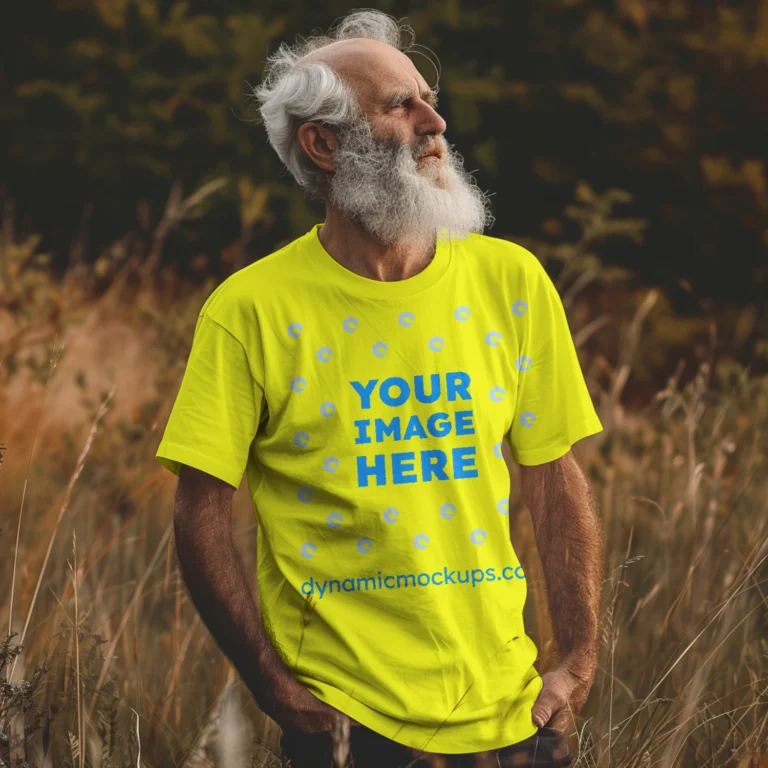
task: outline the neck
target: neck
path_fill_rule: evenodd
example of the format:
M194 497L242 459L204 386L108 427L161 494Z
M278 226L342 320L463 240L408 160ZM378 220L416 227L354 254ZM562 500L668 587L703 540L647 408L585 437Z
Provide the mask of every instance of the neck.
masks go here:
M318 235L324 248L332 257L346 268L368 278L386 282L404 280L422 271L433 259L436 249L434 237L431 242L419 241L401 241L391 246L383 244L375 238L335 212L331 206L327 206L326 219L319 231Z

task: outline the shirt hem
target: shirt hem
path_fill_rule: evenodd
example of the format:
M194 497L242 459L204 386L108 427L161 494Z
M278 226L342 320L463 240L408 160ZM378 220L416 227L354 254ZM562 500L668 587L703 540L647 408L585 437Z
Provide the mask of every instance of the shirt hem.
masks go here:
M442 754L469 754L500 749L522 741L537 733L538 728L530 717L530 711L543 685L543 680L530 704L530 708L520 707L517 715L510 718L505 722L507 735L500 740L496 739L484 743L481 738L476 741L468 741L465 734L474 730L471 724L447 723L437 728L417 726L412 723L400 723L392 718L381 714L337 688L320 683L316 680L303 680L298 676L299 681L313 689L318 698L366 727L395 742L417 750ZM526 712L528 716L528 729L524 728ZM541 681L541 677L537 675L534 679Z

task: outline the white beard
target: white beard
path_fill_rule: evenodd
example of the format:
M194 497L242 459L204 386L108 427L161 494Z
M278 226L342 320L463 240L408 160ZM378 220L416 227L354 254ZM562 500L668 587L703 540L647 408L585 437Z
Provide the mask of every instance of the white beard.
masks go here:
M478 188L473 177L463 169L463 159L449 147L441 136L424 137L417 147L396 143L392 139L378 140L372 136L369 122L363 120L338 131L340 146L333 155L337 170L329 175L329 199L342 215L387 247L404 242L434 242L435 237L463 240L471 232L481 232L495 220L490 211L489 197ZM443 159L432 158L419 163L416 159L438 141Z

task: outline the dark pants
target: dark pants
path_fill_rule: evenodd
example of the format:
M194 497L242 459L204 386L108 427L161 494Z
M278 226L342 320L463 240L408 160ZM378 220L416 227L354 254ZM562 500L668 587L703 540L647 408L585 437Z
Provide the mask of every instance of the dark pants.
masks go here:
M488 752L444 755L441 765L447 768L483 768L487 766L495 768L558 768L571 765L574 755L562 733L548 727L538 728L537 733L523 741ZM357 725L350 728L350 753L343 768L426 768L429 764L418 751L390 740L362 725ZM281 742L282 758L290 768L333 768L332 752L333 748L330 731L307 733L284 729Z

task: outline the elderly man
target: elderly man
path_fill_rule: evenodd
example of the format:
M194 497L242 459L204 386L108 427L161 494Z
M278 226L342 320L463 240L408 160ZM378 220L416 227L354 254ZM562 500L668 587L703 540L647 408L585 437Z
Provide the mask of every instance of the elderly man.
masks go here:
M561 766L573 761L565 732L587 697L595 674L602 546L592 490L569 450L576 441L603 430L584 380L560 297L540 262L524 247L482 234L492 220L488 203L443 137L446 127L435 96L400 44L402 27L386 14L364 9L345 17L331 36L316 37L272 55L256 96L271 145L307 194L326 202L326 220L279 250L232 275L210 294L199 313L187 367L156 456L179 477L174 516L178 558L192 598L206 624L260 705L283 729L282 749L293 768L330 766L332 754L359 768L433 764L451 765ZM523 497L532 516L561 664L541 677L535 668L537 648L524 629L526 577L510 540L509 495L512 462L519 466ZM254 598L230 529L231 500L245 473L257 520L257 594Z

